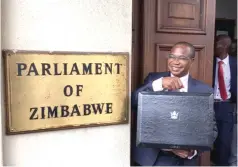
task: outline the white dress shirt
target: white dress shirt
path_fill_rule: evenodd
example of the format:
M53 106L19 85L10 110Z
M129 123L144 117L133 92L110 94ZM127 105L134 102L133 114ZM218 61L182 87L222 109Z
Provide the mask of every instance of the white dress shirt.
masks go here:
M227 95L228 96L227 98L228 100L231 96L231 92L229 91L230 89L230 82L231 78L230 69L229 59L229 55L224 59L222 61L224 62L222 66L223 67L224 75L224 79ZM220 65L217 63L222 60L219 58L216 58L216 68L215 75L214 92L214 99L222 100L220 93L218 79L218 66Z
M189 72L188 74L180 78L181 81L183 85L183 88L182 88L177 91L182 92L187 92L188 90L188 86ZM162 91L163 89L162 85L162 81L163 77L160 78L152 82L152 85L153 91ZM193 155L189 157L188 158L188 159L192 159L193 157L197 155L197 150L195 150ZM171 77L175 77L172 75L171 73Z
M153 91L162 91L163 89L162 85L162 81L163 77L160 78L152 82L152 85ZM187 92L188 90L188 82L189 74L186 75L180 78L181 81L184 87L178 90L180 92ZM171 73L171 77L175 77L172 75Z

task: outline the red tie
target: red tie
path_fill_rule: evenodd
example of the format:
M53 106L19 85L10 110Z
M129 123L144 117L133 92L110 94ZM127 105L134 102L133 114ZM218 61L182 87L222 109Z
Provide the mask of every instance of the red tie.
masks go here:
M218 74L218 78L219 86L220 94L222 99L225 100L227 99L227 95L224 79L224 75L223 66L222 68L223 61L219 61Z

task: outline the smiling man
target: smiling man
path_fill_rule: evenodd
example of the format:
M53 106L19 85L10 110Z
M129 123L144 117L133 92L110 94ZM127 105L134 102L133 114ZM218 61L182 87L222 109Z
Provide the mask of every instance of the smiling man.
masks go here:
M146 78L143 85L134 92L132 94L132 105L133 111L137 110L138 97L138 93L142 91L161 91L166 90L170 91L185 92L209 93L213 93L213 89L209 86L193 78L189 75L189 71L192 65L195 58L195 49L193 45L189 43L185 42L178 42L172 47L171 51L168 56L168 72L158 72L150 73ZM198 154L199 150L161 150L153 148L140 148L135 146L134 143L133 148L132 157L136 164L142 166L188 166L198 165ZM217 135L217 129L214 120L214 142Z

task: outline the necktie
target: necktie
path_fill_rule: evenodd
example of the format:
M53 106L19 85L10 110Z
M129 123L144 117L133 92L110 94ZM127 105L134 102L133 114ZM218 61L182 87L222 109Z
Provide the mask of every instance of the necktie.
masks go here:
M224 78L224 74L223 67L222 68L223 61L219 61L218 65L219 63L218 70L218 78L219 86L220 94L222 99L225 100L227 99L227 94L225 84Z

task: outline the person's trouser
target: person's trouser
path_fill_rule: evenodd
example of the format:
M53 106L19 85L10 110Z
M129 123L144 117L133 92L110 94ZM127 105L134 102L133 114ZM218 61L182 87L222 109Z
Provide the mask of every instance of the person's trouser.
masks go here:
M231 146L233 134L234 118L234 106L232 103L226 102L215 102L214 105L215 114L218 131L218 136L214 144L215 149L213 154L213 159L214 163L218 166L228 166L229 164L229 160L231 153Z
M231 166L237 166L237 117L235 113L234 118L235 122L233 128L233 135L231 147L231 154L229 160L230 167ZM238 112L237 111L237 107L234 107L234 113Z

